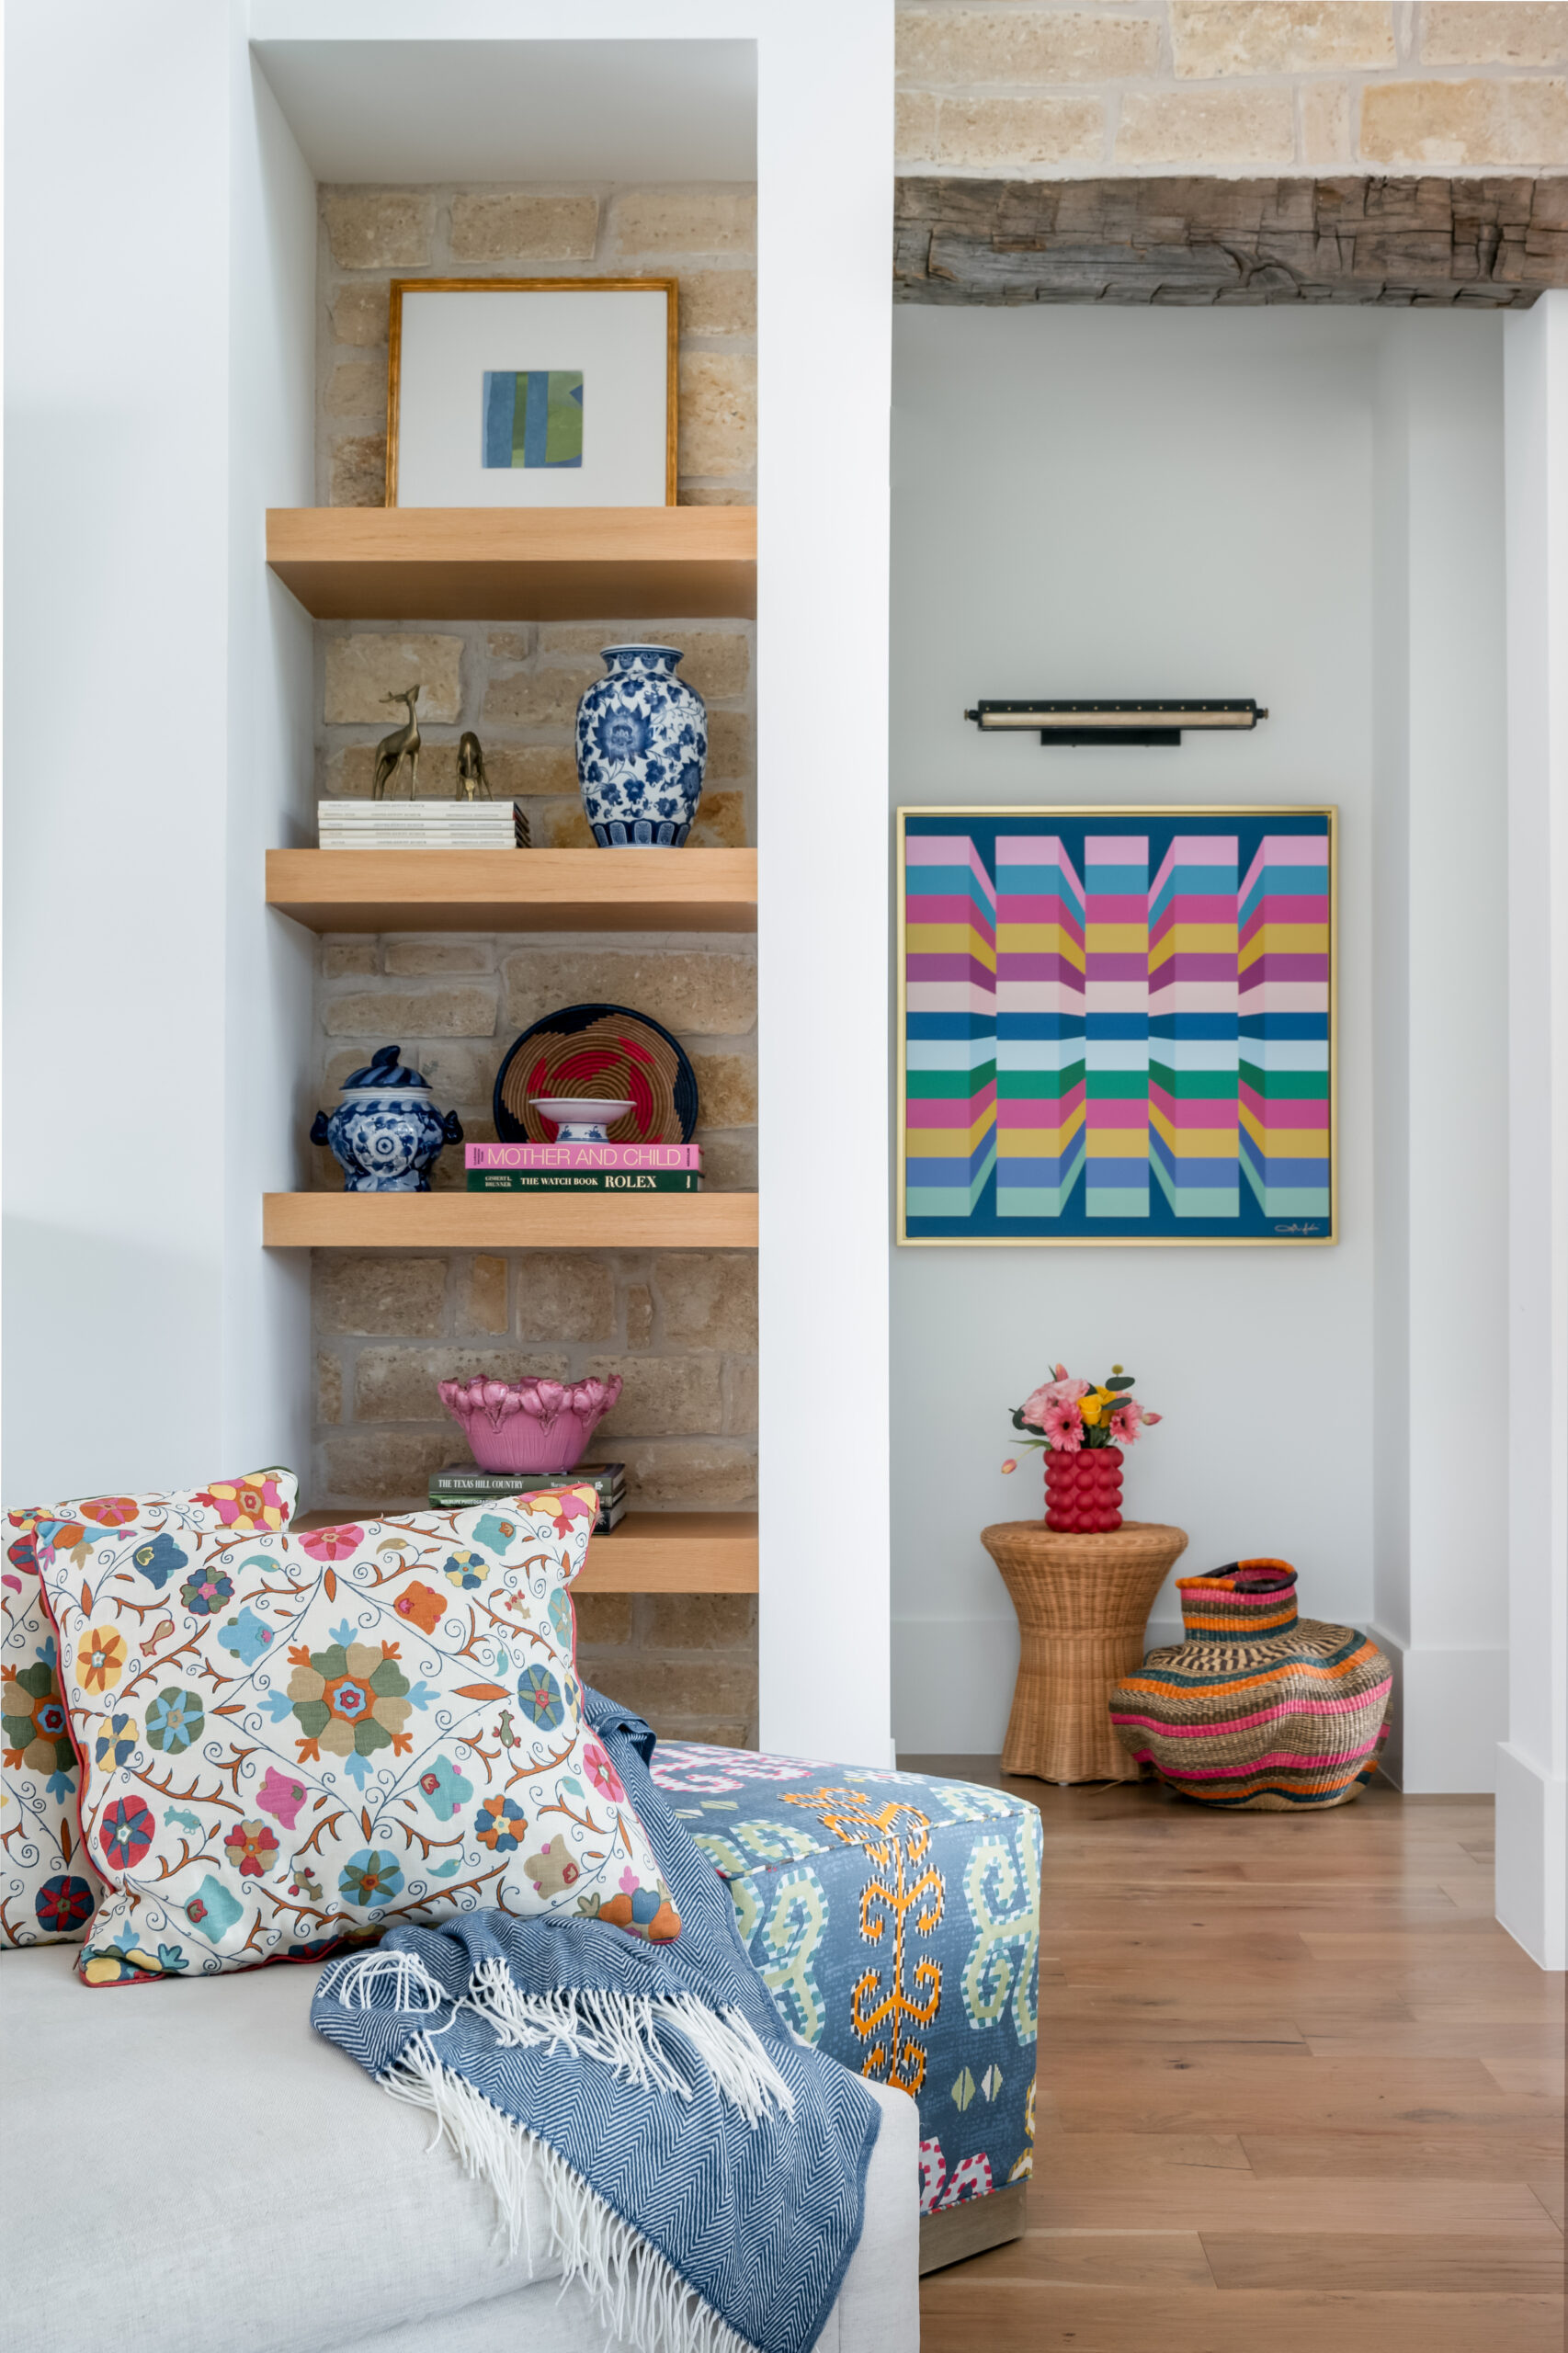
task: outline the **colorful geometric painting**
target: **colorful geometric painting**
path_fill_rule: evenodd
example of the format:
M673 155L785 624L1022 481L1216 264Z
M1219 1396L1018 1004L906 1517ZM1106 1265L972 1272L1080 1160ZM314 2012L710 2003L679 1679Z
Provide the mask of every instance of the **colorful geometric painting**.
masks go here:
M584 378L580 370L486 371L483 375L483 466L486 468L580 468L583 460Z
M1327 807L1221 810L902 811L899 821L901 1000L901 1240L910 1242L1327 1242L1335 1239L1332 1126L1335 812Z

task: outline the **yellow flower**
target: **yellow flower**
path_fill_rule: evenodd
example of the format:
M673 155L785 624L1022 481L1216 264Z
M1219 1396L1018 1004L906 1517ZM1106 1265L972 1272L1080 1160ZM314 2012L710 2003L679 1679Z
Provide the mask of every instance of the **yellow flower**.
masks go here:
M112 1688L119 1681L124 1670L127 1655L125 1641L113 1628L105 1627L93 1630L81 1640L77 1654L77 1666L87 1690L101 1691Z
M1097 1387L1078 1401L1080 1414L1085 1425L1090 1427L1097 1427L1107 1409L1115 1407L1116 1400L1115 1393L1103 1387Z

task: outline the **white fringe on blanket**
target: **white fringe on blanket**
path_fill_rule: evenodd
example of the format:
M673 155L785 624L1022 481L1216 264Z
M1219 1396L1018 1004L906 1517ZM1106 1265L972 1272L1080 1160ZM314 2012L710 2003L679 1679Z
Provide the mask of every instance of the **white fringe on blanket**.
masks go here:
M485 2019L504 2046L562 2049L606 2065L619 2079L690 2100L693 2088L661 2040L661 2029L680 2034L707 2065L718 2090L755 2128L771 2108L793 2114L793 2094L740 2008L713 2009L688 1994L653 1999L606 1989L558 1987L541 1995L522 1992L497 1957L480 1963L454 2010L466 2007ZM372 1953L346 1962L330 1991L347 2008L369 2008L377 1990L390 1991L392 2005L402 2010L428 2016L452 1999L415 1954L399 1951Z
M488 2101L466 2078L441 2064L426 2032L411 2040L392 2069L379 2079L390 2094L434 2115L437 2140L447 2140L471 2179L485 2181L493 2190L512 2256L528 2243L527 2200L530 2181L543 2197L550 2251L562 2265L562 2291L581 2280L597 2318L610 2338L641 2353L756 2353L754 2348L685 2282L661 2252L613 2211L551 2147Z

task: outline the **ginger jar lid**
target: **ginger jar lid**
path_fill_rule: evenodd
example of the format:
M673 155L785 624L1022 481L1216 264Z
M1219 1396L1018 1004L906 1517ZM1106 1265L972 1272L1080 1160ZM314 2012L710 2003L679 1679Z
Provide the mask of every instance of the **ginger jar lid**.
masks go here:
M341 1092L346 1095L359 1091L429 1092L429 1083L416 1069L400 1064L400 1045L391 1044L377 1051L369 1064L351 1072L342 1083Z

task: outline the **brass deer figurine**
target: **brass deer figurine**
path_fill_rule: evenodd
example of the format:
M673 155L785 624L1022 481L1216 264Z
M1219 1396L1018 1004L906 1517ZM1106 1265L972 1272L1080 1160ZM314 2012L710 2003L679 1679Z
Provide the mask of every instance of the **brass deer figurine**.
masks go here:
M487 779L482 745L475 733L465 730L460 740L457 763L458 796L471 802L481 796L488 800L493 798Z
M422 689L418 682L407 689L393 691L381 698L387 703L403 703L407 712L407 724L386 735L377 746L372 798L382 799L395 782L405 757L410 763L409 799L417 798L417 773L421 739L415 707Z

